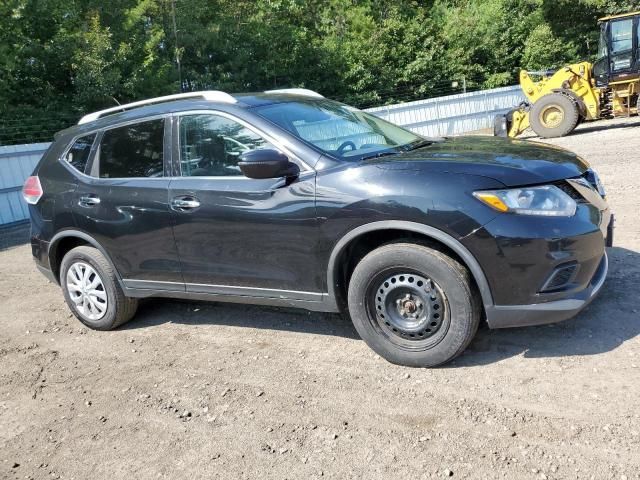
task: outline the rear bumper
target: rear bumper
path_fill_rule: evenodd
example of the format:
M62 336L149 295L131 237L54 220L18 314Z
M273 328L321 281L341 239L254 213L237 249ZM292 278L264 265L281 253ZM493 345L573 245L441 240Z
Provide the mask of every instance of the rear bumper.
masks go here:
M608 259L605 252L591 281L587 287L581 291L572 293L568 298L537 304L522 305L490 306L486 308L487 320L490 328L496 329L501 328L531 326L555 323L574 317L595 298L604 284L608 271Z
M49 260L49 251L50 243L36 236L32 236L31 239L32 254L38 270L51 282L58 283L52 270Z
M38 269L47 279L48 280L53 283L57 283L57 278L56 280L55 276L52 271L38 264L36 264L36 265Z

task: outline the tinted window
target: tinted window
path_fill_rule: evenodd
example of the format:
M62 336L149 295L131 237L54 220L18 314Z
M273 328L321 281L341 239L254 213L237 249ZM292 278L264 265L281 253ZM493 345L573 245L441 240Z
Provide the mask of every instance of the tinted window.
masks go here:
M238 176L242 174L237 164L241 154L247 151L274 147L261 137L237 122L221 116L206 114L202 115L188 115L180 118L180 124L181 176Z
M393 152L402 150L425 139L409 131L349 106L327 100L309 100L297 102L279 103L256 108L258 114L336 158L355 160L385 151Z
M633 19L616 21L611 24L611 70L614 72L625 70L631 68L632 58L632 53L633 35L632 31L633 25Z
M99 168L99 177L104 178L158 177L163 176L163 144L164 120L160 119L108 130L104 132L100 147Z
M96 137L96 134L92 134L80 138L75 141L65 156L64 159L67 163L71 165L77 170L84 173L90 154L92 146Z
M626 20L616 21L611 24L612 53L614 54L632 49L632 42L633 34L632 36L633 19Z

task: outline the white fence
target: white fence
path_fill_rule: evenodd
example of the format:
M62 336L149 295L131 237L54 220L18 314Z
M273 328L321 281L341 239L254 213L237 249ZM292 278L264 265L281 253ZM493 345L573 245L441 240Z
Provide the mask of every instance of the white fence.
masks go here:
M519 86L513 86L436 98L368 109L368 112L426 136L455 135L492 127L495 115L505 112L517 105L524 99ZM28 209L20 193L23 184L48 146L47 142L36 144L9 146L0 146L0 226L11 224L28 219Z
M0 146L0 226L7 225L26 220L29 216L27 205L22 198L21 191L24 182L34 169L42 155L49 145L47 142L34 144L9 146Z
M495 116L506 112L524 100L520 86L513 86L499 88L430 99L368 109L367 112L374 114L391 122L405 127L424 136L434 136L455 135L485 129L492 128Z

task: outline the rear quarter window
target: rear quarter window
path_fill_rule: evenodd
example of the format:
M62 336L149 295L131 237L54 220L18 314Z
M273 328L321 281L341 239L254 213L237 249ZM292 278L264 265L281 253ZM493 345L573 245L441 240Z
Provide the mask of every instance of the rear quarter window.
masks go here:
M76 139L64 156L63 160L79 172L85 173L85 171L92 147L96 137L96 133L88 135Z
M102 137L99 153L99 178L105 178L162 177L164 172L163 159L164 119L158 119L106 130Z

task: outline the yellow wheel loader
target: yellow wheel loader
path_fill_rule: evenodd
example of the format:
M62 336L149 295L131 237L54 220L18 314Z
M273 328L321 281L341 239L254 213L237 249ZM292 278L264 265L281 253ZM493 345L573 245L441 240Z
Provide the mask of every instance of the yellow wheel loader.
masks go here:
M539 137L548 138L565 136L571 132L583 121L613 118L617 116L638 115L638 95L640 91L640 11L621 15L606 17L599 20L601 31L597 61L593 63L583 62L567 66L557 71L537 72L520 71L520 84L527 100L506 114L497 116L494 127L495 136L517 137L530 127Z

